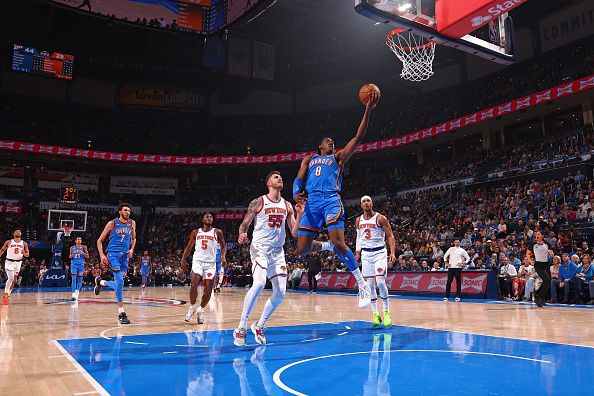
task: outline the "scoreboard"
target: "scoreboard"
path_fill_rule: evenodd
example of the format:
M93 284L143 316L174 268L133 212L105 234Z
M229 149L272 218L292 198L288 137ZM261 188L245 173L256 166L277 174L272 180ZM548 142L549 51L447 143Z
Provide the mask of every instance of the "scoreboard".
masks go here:
M72 186L61 186L60 189L60 196L59 201L60 203L69 204L76 204L78 201L78 193L77 188L78 187L70 185Z
M52 52L16 44L14 44L13 53L12 69L16 71L54 77L68 80L72 80L73 72L74 56L57 52Z

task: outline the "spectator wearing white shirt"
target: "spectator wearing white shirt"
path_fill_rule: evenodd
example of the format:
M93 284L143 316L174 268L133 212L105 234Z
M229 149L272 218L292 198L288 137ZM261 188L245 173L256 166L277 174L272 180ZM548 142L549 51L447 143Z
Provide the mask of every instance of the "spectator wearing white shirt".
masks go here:
M470 261L470 257L466 251L460 247L460 239L454 239L454 246L449 248L444 255L444 259L446 266L448 269L448 276L446 286L446 294L443 301L448 301L450 294L452 281L455 277L457 284L457 288L455 302L460 302L462 283L461 279L462 269L465 267L466 263Z
M303 264L298 264L300 265L296 265L289 278L288 281L291 290L296 290L299 286L300 285L303 271L302 266L303 268Z
M513 280L517 275L517 271L515 267L510 263L509 258L504 257L502 261L502 265L500 269L499 278L499 284L502 297L507 300L511 300L511 296L512 284Z

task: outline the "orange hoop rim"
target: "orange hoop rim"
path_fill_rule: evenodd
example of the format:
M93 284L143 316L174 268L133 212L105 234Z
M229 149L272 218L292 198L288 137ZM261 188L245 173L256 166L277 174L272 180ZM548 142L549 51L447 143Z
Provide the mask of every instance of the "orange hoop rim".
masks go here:
M390 39L393 36L398 35L406 30L400 28L396 28L389 32L386 37L386 44L392 45L401 50L410 52L411 51L417 50L434 47L436 45L433 41L426 39L428 43L423 45L411 47L404 47L400 46Z

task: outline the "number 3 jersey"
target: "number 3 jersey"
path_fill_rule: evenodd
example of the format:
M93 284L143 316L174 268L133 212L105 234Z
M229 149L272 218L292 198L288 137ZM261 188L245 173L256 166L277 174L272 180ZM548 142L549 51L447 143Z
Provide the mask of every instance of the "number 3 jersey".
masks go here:
M265 195L262 196L263 206L256 216L252 240L252 243L273 247L281 248L284 246L286 234L286 220L288 213L286 201L282 198L277 202L273 202Z

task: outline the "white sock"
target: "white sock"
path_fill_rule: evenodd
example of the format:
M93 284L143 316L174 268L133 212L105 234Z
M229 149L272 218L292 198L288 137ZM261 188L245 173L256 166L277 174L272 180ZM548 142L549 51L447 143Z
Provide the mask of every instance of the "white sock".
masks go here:
M389 299L387 298L381 298L382 300L383 310L385 311L389 311Z
M197 309L198 312L204 312L204 308L200 306L198 306Z
M118 310L119 313L123 313L125 312L124 307L119 307Z
M362 285L366 284L366 283L363 277L359 268L356 269L350 272L354 275L354 276L360 288L362 287Z
M377 299L372 299L371 301L371 305L372 311L374 314L378 314L379 312L378 313L377 303Z
M101 286L106 286L107 284L108 283L104 280L102 280L99 282Z

